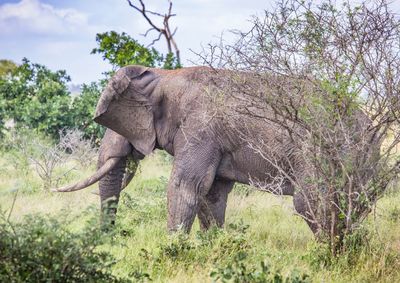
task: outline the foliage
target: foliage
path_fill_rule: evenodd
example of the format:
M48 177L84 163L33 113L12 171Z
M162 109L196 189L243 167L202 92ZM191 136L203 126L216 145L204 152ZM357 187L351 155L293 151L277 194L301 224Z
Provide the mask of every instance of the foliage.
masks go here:
M25 127L36 130L37 132L44 133L57 142L60 130L65 129L78 128L85 132L85 138L98 143L104 132L104 128L96 124L91 121L93 116L97 101L101 93L102 83L83 84L81 95L73 98L68 90L67 84L70 80L69 76L63 71L59 71L53 72L43 65L31 63L28 59L24 58L22 64L13 69L8 76L0 77L0 104L2 107L0 114L1 126L3 126L5 121L13 121L15 127L18 129Z
M378 270L387 269L389 273L399 260L399 253L388 248L387 244L379 240L374 239L372 234L363 228L348 235L346 235L344 240L341 253L333 256L329 244L323 243L312 243L303 258L308 262L312 270L317 271L322 269L331 271L344 270L358 266L362 263L372 260L379 260L380 264L370 266L376 271L370 270L365 272L375 273L376 280L382 276Z
M45 217L38 215L27 216L20 222L14 223L9 221L2 212L0 216L0 282L130 282L111 275L110 268L115 262L110 253L101 249L105 238L99 231L97 223L87 223L80 232L71 232L69 227L70 223L67 219L58 219L54 217Z
M215 227L205 232L198 231L194 239L189 238L188 234L178 233L169 238L166 242L158 243L156 251L150 251L144 248L141 248L139 256L136 260L137 262L131 268L138 274L146 274L149 278L157 276L166 268L172 266L178 267L183 267L188 269L193 268L193 261L198 266L205 266L206 264L220 262L228 261L238 252L249 248L245 238L246 231L248 226L241 223L237 224L230 224L227 232ZM146 262L147 269L143 269L143 262Z
M71 79L63 70L53 71L42 65L33 63L24 57L21 65L16 65L10 61L4 60L0 62L0 104L2 111L0 111L0 133L4 132L4 125L6 121L12 121L17 128L26 127L48 135L56 141L59 137L59 129L66 129L77 128L85 132L85 138L99 144L104 132L104 127L94 123L92 120L97 102L103 88L107 82L107 79L82 85L81 94L72 98L67 86ZM180 67L172 53L163 55L153 48L149 49L142 45L125 33L120 34L112 31L104 33L97 34L96 40L99 46L92 50L92 54L102 54L104 59L112 65L113 71L117 68L130 64L138 64L151 67L161 67L167 69L172 69ZM113 74L109 71L108 75Z
M251 188L250 186L238 183L235 183L233 190L234 190L235 194L240 195L244 197L248 197L253 191L254 193L254 188Z
M104 127L98 124L93 122L92 118L93 119L97 102L100 97L103 86L104 88L105 81L98 82L93 82L89 84L83 84L81 92L78 96L74 97L72 103L70 113L74 128L81 129L84 133L84 138L91 140L94 144L99 145L105 131Z
M345 251L343 246L346 236L354 232L371 210L391 182L395 182L400 172L397 150L400 140L398 115L400 103L399 89L400 83L400 19L387 1L362 1L359 5L347 0L338 2L327 0L317 4L310 0L278 0L274 9L252 19L253 27L247 32L236 31L237 41L232 44L221 41L220 46L211 46L209 54L204 56L205 62L217 68L229 68L232 75L221 78L221 92L238 101L235 111L278 128L284 148L290 147L290 157L275 150L275 143L263 142L248 135L246 126L238 130L251 148L272 164L278 172L267 186L272 187L281 184L280 180L286 180L295 188L297 197L305 208L301 213L313 229L318 239L330 243L332 254Z
M162 162L162 156L159 151L142 161L133 181L122 193L116 221L116 232L111 241L99 247L99 250L109 252L116 260L116 264L109 267L114 275L128 278L136 282L210 282L216 278L210 278L211 272L234 264L238 252L244 252L248 255L239 262L245 266L248 273L254 270L253 275L261 271L260 262L266 262L272 275L278 272L285 278L290 277L293 271L298 269L299 275L308 273L311 282L400 282L400 257L399 249L400 221L396 220L400 193L397 189L378 201L378 206L374 215L370 215L364 224L365 231L350 245L346 245L348 252L335 257L331 256L329 245L316 243L306 223L299 217L293 215L292 201L291 197L277 197L265 192L253 191L245 197L241 191L233 191L229 196L225 228L221 229L215 228L208 231L200 231L198 223L194 224L192 231L189 235L169 235L166 230L166 182L171 170L170 164ZM21 221L24 215L39 213L47 213L55 217L63 214L65 209L78 212L71 225L71 231L80 232L85 227L86 217L82 212L89 206L99 206L98 196L92 195L91 188L79 192L64 194L49 193L42 190L33 190L37 183L41 183L40 178L30 170L26 173L10 165L9 149L0 152L0 204L7 210L11 207L18 184L24 185L19 192L11 217L13 221ZM81 168L73 172L73 179L81 179L92 174L93 168Z
M57 140L59 129L66 128L72 126L72 120L69 115L71 99L66 85L70 78L65 71L58 71L54 72L42 65L31 63L28 59L24 58L21 64L11 72L9 76L4 77L0 77L0 98L4 119L12 119L15 123L17 127L23 126L43 132Z
M102 54L104 60L108 61L112 66L114 70L119 67L135 64L151 67L160 67L166 69L174 69L180 67L172 53L165 55L160 54L155 48L147 48L124 32L120 34L114 31L102 33L96 34L96 40L99 46L92 50L92 54Z
M163 63L159 66L162 67L164 69L169 69L169 70L181 68L182 66L178 61L176 57L175 57L173 53L169 53L165 55L164 54L162 62L163 60Z
M0 78L4 78L11 74L17 67L17 65L12 61L2 59L4 60L0 60ZM2 100L0 95L0 109L2 109L0 112L0 139L2 136L2 130L4 129L4 125L6 121L6 114L4 110L6 106L6 102L3 98Z
M120 220L117 224L123 232L124 235L134 235L136 226L141 224L152 223L156 220L163 219L165 218L166 205L165 200L165 189L166 181L163 177L155 180L143 181L137 188L138 191L142 192L142 198L133 197L131 194L127 193L122 194L118 211L118 215L121 216Z
M306 274L300 274L296 271L293 271L291 275L285 278L279 271L275 272L271 271L268 265L263 260L261 263L261 270L256 270L258 269L249 267L243 262L248 256L246 252L239 251L235 256L232 262L226 266L217 268L213 271L212 271L210 275L215 281L240 283L243 282L247 283L248 282L260 283L264 282L269 283L302 283L311 282L307 279L310 277Z
M104 60L107 60L113 67L113 69L131 64L135 64L152 67L161 62L161 57L158 51L153 48L149 49L146 48L124 32L120 34L114 31L102 33L96 34L96 41L99 46L93 49L91 53L94 54L102 54Z
M2 59L1 61L0 59L0 77L3 77L11 73L17 68L17 64L10 60L6 60Z
M360 258L363 254L370 254L379 253L379 251L373 251L370 244L371 240L365 229L360 228L352 234L346 236L343 242L343 252L338 256L332 256L330 249L330 246L325 243L316 243L311 246L309 252L305 257L309 262L311 267L315 269L324 268L330 268L342 265L342 266L355 265Z

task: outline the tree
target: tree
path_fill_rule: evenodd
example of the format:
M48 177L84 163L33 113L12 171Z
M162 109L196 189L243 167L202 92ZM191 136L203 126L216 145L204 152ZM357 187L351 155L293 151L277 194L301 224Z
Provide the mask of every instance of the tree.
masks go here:
M151 46L163 36L165 40L167 45L168 52L167 56L174 57L176 58L176 65L179 66L181 65L180 56L180 52L176 42L174 38L177 28L175 28L172 32L170 27L169 20L176 15L172 13L173 4L171 0L167 0L169 4L167 13L163 14L153 11L147 10L145 5L142 0L138 0L138 6L133 3L137 1L127 0L129 6L137 11L142 14L142 15L151 27L151 28L147 30L144 36L148 36L149 32L154 31L158 32L158 37L149 45ZM163 26L161 27L156 25L152 19L150 15L163 18L162 19Z
M9 60L3 60L0 60L0 77L5 77L14 71L17 67L17 66L13 61ZM6 106L6 101L2 99L0 101L0 109L2 109L0 112L0 137L2 136L2 132L4 128L4 126L6 119L6 114L4 110Z
M14 120L16 127L28 127L50 135L54 140L58 140L60 129L79 128L85 133L85 137L98 143L105 129L99 125L92 123L92 119L96 104L102 89L106 83L107 79L103 79L97 83L83 84L81 95L74 98L70 96L67 86L70 79L65 71L52 71L42 65L32 63L24 57L22 64L18 66L7 60L0 61L0 115L0 134L4 129L5 120ZM179 51L173 38L174 33L170 33L168 22L169 18L175 15L171 14L172 3L170 3L169 13L165 17L165 29L158 30L165 35L167 40L169 53L164 56L154 48L147 48L125 33L120 34L114 31L96 34L96 40L98 47L92 50L91 54L101 54L104 60L108 61L112 66L112 70L105 75L110 76L117 68L132 64L137 64L152 67L160 67L166 69L180 68ZM171 52L171 43L174 47L176 56ZM149 11L145 10L143 2L143 12L145 17Z
M10 71L8 76L0 77L0 102L2 106L2 119L12 119L18 127L24 126L33 129L46 133L56 139L58 138L59 129L72 126L72 122L71 118L68 114L70 109L71 98L67 88L67 83L71 80L65 71L52 71L42 65L31 63L28 59L24 58L22 64Z
M312 1L292 0L278 1L274 12L265 12L264 17L253 17L253 27L247 32L235 32L239 39L234 43L211 46L211 52L200 54L208 65L235 70L235 75L227 78L222 92L227 95L244 94L246 106L235 110L255 118L261 122L279 125L283 137L294 145L293 153L297 157L282 164L266 153L272 150L268 144L255 144L246 139L245 133L240 133L246 143L274 166L283 176L289 178L299 194L303 195L308 211L307 221L318 230L320 239L329 242L333 255L341 250L346 236L354 232L388 186L395 180L399 173L399 158L395 151L400 141L399 125L400 85L400 20L390 9L388 3L382 0L354 5L345 0L341 4L328 0L316 5ZM300 172L292 162L300 162L304 165ZM299 178L305 171L307 178Z
M114 31L102 33L96 34L96 41L98 45L98 48L94 48L91 53L94 54L102 54L104 60L106 60L112 65L113 71L117 68L132 64L144 65L145 66L154 67L162 61L161 55L154 48L148 49L139 43L124 32L120 34Z
M9 60L2 59L1 61L0 59L0 77L2 77L13 72L17 67L17 63L16 65L13 61Z
M102 54L104 60L108 61L112 65L113 71L120 67L133 64L141 65L151 67L161 67L165 69L174 69L179 67L179 64L176 58L170 53L165 56L161 54L154 48L147 48L140 44L134 39L125 33L120 34L114 31L109 31L111 32L100 33L96 35L96 40L98 44L98 48L94 48L91 53L94 54Z
M96 123L93 123L93 117L98 100L105 82L101 81L99 83L93 82L89 84L82 84L82 90L80 95L74 98L71 107L71 118L73 122L74 128L81 129L84 134L84 138L92 140L95 144L99 145L105 130L104 127Z

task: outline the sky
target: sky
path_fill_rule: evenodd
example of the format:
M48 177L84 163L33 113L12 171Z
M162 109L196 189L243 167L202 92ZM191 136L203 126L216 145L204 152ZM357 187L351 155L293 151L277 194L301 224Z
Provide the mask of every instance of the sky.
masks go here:
M90 54L91 50L96 47L95 37L97 33L114 30L118 32L125 32L145 45L149 43L158 35L154 33L145 38L141 35L150 27L140 14L128 6L126 0L0 0L0 59L9 59L19 63L24 56L33 62L42 64L53 70L65 69L71 77L74 84L88 83L102 78L102 73L111 69L110 65L102 60L101 55ZM190 49L198 52L210 42L217 42L223 33L225 39L230 37L229 30L233 29L246 30L251 26L249 21L252 15L262 15L265 9L271 9L275 1L245 0L174 0L173 12L177 15L169 21L171 26L178 28L175 38L181 52L182 63L186 67L199 59ZM168 0L145 0L149 10L160 12L165 12L168 6ZM400 12L400 0L393 0L392 6L396 12ZM161 51L165 51L165 42L161 41L154 46Z
M91 50L96 47L95 37L97 33L113 30L127 33L140 42L147 45L156 37L156 33L151 34L146 38L141 35L150 27L139 13L130 8L125 0L73 0L69 1L57 0L24 0L8 1L0 0L0 59L10 59L18 63L24 56L33 62L45 65L53 70L64 69L72 77L72 82L76 84L94 81L102 77L102 73L110 69L110 65L102 60L101 55L90 54ZM249 0L176 0L172 10L178 15L170 20L170 25L178 28L175 38L181 51L182 64L186 66L190 65L198 58L190 50L201 51L201 46L216 40L222 33L234 28L241 29L248 27L250 16L262 12L269 4L263 1ZM165 0L146 0L148 8L160 12L166 11L169 3ZM160 41L155 47L161 50L165 50L165 41Z

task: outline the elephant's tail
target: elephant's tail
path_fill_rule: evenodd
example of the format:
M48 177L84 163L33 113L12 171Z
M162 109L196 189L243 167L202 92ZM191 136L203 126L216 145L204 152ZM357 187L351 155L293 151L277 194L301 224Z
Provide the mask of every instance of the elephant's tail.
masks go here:
M93 175L75 184L70 185L66 186L60 188L52 189L53 192L70 192L80 190L90 186L91 185L97 182L102 178L110 171L113 169L121 158L122 157L114 157L109 159L93 174Z

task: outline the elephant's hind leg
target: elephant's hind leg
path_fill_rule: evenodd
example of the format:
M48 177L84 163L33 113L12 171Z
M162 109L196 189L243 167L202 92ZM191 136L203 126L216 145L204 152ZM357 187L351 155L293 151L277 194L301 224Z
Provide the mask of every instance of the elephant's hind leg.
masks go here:
M310 210L315 203L311 201L311 197L309 197L305 191L299 192L301 191L296 191L293 196L293 201L295 209L298 214L304 218L314 235L318 235L320 230L318 226L311 218Z
M230 181L220 180L215 180L212 186L207 195L201 198L200 203L200 208L198 214L201 229L206 230L215 225L219 227L222 227L225 221L225 214L227 203L228 194L230 193L233 187L234 182Z

